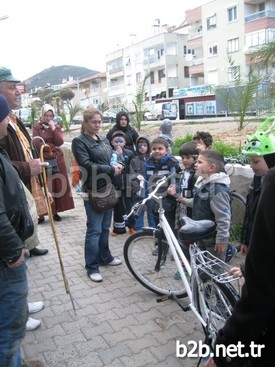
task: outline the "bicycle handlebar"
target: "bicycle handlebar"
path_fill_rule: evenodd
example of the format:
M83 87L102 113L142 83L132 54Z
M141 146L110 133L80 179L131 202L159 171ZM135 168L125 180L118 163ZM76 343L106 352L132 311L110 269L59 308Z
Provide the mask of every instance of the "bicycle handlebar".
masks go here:
M145 198L140 202L136 203L132 208L130 213L126 216L129 218L133 213L135 216L136 217L138 217L144 209L146 202L152 198L158 201L160 197L156 196L157 191L158 191L161 186L168 181L174 178L178 173L175 172L168 176L165 176L160 179L156 182L156 186L154 190Z

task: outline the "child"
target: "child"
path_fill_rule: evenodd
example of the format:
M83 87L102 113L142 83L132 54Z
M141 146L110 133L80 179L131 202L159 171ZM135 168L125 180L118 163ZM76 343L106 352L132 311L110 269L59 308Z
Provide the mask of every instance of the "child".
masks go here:
M146 196L147 188L146 190L147 185L144 179L143 181L145 170L144 163L150 156L150 141L148 137L144 136L139 136L136 142L136 149L137 155L131 160L130 165L130 172L131 188L133 203L141 201ZM149 201L146 203L147 215L147 219L149 227L155 228L155 222L152 211L151 204ZM136 219L135 226L135 230L140 231L144 226L144 210Z
M198 152L196 148L196 144L193 142L187 142L182 145L180 149L179 154L182 160L183 169L180 173L177 182L177 188L176 190L178 193L176 214L175 223L176 230L180 228L180 223L179 221L182 216L192 217L192 208L187 208L185 204L182 201L183 198L193 198L193 189L197 178L195 175L195 166L196 160L198 156Z
M126 178L129 173L129 165L131 160L134 156L134 153L130 150L124 148L126 142L125 137L125 133L122 131L115 131L112 135L111 144L113 148L111 161L110 163L115 165L116 163L120 163L124 165L124 169L121 175L114 177L114 182L116 187L120 192L121 197L117 205L114 207L113 212L114 216L113 221L113 230L111 234L113 236L126 233L126 224L125 220L127 213L131 210L132 204L131 195L127 194ZM134 226L133 219L129 218L127 225L131 234L135 232Z
M166 176L170 175L178 171L179 163L177 159L169 154L169 145L166 139L159 137L153 140L151 144L151 156L145 163L145 178L148 183L149 188L153 187L155 182L165 175ZM167 193L167 187L164 186L159 190L158 195L162 195L163 197L162 203L165 210L165 215L170 226L174 231L175 225L175 217L176 199L174 196ZM158 224L158 213L159 205L156 201L152 200L151 204L153 213L155 218L156 224ZM175 183L174 179L173 182L168 182L168 187L171 183Z
M230 185L230 178L224 171L224 160L222 155L215 151L211 150L205 150L199 153L198 159L195 165L197 175L199 176L195 184L194 191L194 197L190 199L184 198L182 201L189 207L193 208L192 218L195 220L210 219L216 223L216 233L213 237L201 240L199 243L201 247L206 249L214 255L224 261L225 259L230 234L231 212L231 196L229 187Z
M161 123L159 128L160 130L159 138L160 137L164 138L168 142L169 146L169 152L172 153L173 146L172 133L172 123L170 119L164 119Z
M212 149L213 140L212 136L209 132L201 131L197 131L195 135L193 137L193 141L195 142L197 150L200 152L204 150L208 150Z

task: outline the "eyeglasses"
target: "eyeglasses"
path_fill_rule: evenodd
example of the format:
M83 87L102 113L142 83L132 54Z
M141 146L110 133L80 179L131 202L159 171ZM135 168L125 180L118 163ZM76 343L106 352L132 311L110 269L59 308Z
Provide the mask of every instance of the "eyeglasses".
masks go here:
M124 141L124 139L122 138L116 138L118 139L114 139L114 143L123 143Z

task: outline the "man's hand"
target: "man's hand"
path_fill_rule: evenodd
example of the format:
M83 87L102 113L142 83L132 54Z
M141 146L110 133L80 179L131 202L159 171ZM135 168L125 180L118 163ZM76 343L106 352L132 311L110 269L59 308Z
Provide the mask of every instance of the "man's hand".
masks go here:
M29 161L30 170L31 174L31 176L36 176L43 172L42 171L43 167L44 167L48 166L48 162L40 162L42 161L38 158L39 159L34 159Z
M17 261L11 264L12 263L7 263L8 268L15 268L21 265L25 260L25 256L29 256L29 250L27 248L23 248L21 252L21 254Z
M213 359L210 357L205 364L205 367L217 367Z

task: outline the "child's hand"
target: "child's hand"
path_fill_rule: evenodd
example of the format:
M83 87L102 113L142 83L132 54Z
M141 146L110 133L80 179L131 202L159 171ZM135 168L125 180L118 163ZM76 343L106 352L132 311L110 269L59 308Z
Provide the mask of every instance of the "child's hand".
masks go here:
M226 244L216 243L215 248L216 253L220 255L224 253L227 245Z
M116 151L116 153L118 156L122 155L123 152L121 146L117 146Z
M187 198L182 196L181 195L178 199L178 203L179 201L180 203L185 205L187 200Z
M240 277L244 276L243 275L241 269L238 267L232 267L229 272L229 274L237 278Z
M173 196L174 195L176 194L176 186L173 184L172 184L168 187L167 192L168 194Z

